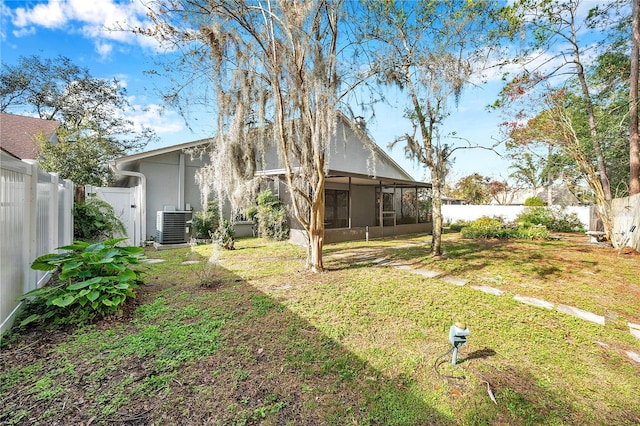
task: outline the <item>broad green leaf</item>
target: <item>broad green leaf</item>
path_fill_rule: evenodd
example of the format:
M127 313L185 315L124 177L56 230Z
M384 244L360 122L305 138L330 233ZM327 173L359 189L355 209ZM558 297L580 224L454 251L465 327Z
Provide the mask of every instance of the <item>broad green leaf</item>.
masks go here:
M119 255L120 254L120 250L118 249L111 249L100 254L105 258L112 258Z
M129 254L136 254L144 252L144 250L142 247L134 246L127 246L125 247L121 247L119 248L121 252Z
M77 260L73 261L71 261L67 263L65 263L62 267L62 272L68 274L69 271L77 268L83 265L84 262Z
M89 244L85 242L80 241L76 241L70 245L59 247L58 246L58 250L68 250L70 251L81 250L87 247Z
M117 289L127 289L131 286L127 283L121 282L123 283L119 283L114 286Z
M86 247L83 251L86 255L86 253L96 252L101 250L105 248L105 247L104 243L95 243Z
M112 239L110 240L104 241L104 244L107 246L112 247L121 242L127 240L127 238L125 237L123 238Z
M59 297L51 301L52 304L61 307L65 307L70 305L71 304L75 301L75 297L72 295L67 295L63 297Z
M105 306L113 306L113 302L109 299L103 299L102 302Z
M93 290L88 294L87 299L92 302L93 302L100 296L100 292L96 290Z
M31 264L31 268L35 270L46 271L50 271L56 269L57 265L52 264L47 261L49 261L59 256L57 255L59 254L51 253L39 257Z
M117 276L117 280L121 282L129 281L131 280L135 280L137 277L136 273L130 269L127 269Z
M31 315L20 322L20 326L22 327L41 318L42 317L38 314L33 314Z
M67 287L68 290L78 290L84 288L93 284L99 283L105 279L102 277L95 277L88 280L73 284Z

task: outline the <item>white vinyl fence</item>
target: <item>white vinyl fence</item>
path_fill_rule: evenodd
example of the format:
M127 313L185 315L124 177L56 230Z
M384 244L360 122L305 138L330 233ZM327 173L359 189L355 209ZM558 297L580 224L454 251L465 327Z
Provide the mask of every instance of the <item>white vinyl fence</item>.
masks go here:
M619 238L621 234L626 234L633 224L637 227L631 235L630 241L626 245L640 252L640 194L637 194L630 197L619 198L612 200L612 206L614 233L614 237Z
M453 223L459 220L466 221L472 221L484 216L492 217L497 216L503 217L505 221L514 221L519 214L525 209L525 206L519 205L442 205L443 222L448 223ZM566 213L575 213L585 228L590 229L591 214L590 216L591 206L569 206L564 208Z
M0 191L0 334L10 327L20 306L18 299L21 295L45 284L50 277L48 273L33 271L29 266L37 257L54 251L58 247L70 244L73 239L73 217L74 187L73 182L59 179L57 175L40 171L35 161L20 161L2 152L0 164Z

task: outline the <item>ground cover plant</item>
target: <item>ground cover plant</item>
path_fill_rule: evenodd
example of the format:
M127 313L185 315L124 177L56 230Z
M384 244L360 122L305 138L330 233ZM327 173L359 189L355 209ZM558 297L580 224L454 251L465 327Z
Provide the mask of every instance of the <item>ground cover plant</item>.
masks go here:
M127 299L135 297L134 290L142 281L139 271L131 268L139 262L139 257L144 250L139 247L117 246L127 238L120 238L92 244L78 240L70 245L57 248L57 253L50 253L36 258L31 266L34 270L53 272L53 277L46 286L32 290L21 297L26 305L19 325L24 326L35 321L49 321L59 323L85 322L98 316L102 316L116 312Z
M305 250L288 244L254 239L238 239L235 251L224 251L207 278L218 284L206 287L201 271L212 250L209 246L167 251L147 251L147 256L165 261L147 265L147 284L138 288L138 295L120 315L85 326L53 330L32 328L6 340L0 356L0 421L4 424L107 424L334 425L605 424L636 425L640 420L640 365L627 357L626 351L640 352L640 342L629 333L625 322L640 323L640 255L629 250L620 255L611 248L588 244L586 236L564 235L558 241L477 240L446 234L444 255L438 260L427 255L429 236L327 245L325 256L327 272L314 275L304 270ZM607 325L596 325L558 312L520 304L510 297L516 293L574 306L607 316ZM397 265L435 270L501 289L506 295L496 296L411 273ZM472 334L460 350L457 367L450 365L448 356L433 368L437 358L448 350L447 330L454 321L466 321ZM200 255L201 264L183 263Z

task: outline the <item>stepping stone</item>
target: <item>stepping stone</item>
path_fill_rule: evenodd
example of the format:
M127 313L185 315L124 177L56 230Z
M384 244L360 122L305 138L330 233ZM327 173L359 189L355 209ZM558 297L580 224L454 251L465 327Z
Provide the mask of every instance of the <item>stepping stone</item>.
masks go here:
M560 304L557 306L557 310L564 313L589 321L599 324L604 325L605 323L605 317L597 315L590 312L586 311L573 307L565 305Z
M292 286L290 285L285 285L278 287L274 287L273 290L279 291L288 290L292 288Z
M376 256L359 256L361 257L356 257L352 259L357 262L371 261L377 258L374 257Z
M502 296L504 293L504 291L489 286L483 285L472 285L470 287L483 292L497 296Z
M634 352L628 351L626 351L627 356L634 361L638 363L640 363L640 355Z
M166 261L163 259L144 259L139 262L144 263L150 263L148 264L161 263Z
M386 264L390 262L390 260L386 258L377 258L372 261L372 263L379 265Z
M639 339L640 339L640 324L634 324L629 322L628 324L631 335Z
M446 275L441 277L442 280L449 283L459 286L463 286L467 284L470 280L463 278L453 276L449 275Z
M196 264L200 263L200 261L194 260L189 260L191 261L186 261L182 262L182 265L187 265Z
M397 268L397 269L411 271L415 269L410 265L402 264L401 264L390 264L393 266Z
M553 309L554 305L552 303L539 299L525 296L521 296L517 295L513 298L518 301L529 305L543 308L548 309Z
M441 272L423 269L417 269L412 271L416 274L420 275L427 278L436 278L441 276L442 274Z

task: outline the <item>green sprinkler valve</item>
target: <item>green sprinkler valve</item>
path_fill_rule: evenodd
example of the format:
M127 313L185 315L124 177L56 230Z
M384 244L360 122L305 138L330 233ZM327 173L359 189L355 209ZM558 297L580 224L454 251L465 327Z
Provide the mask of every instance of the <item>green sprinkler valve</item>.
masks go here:
M449 335L449 339L453 347L452 364L456 366L458 348L466 343L466 339L470 333L465 323L456 323L450 327Z

